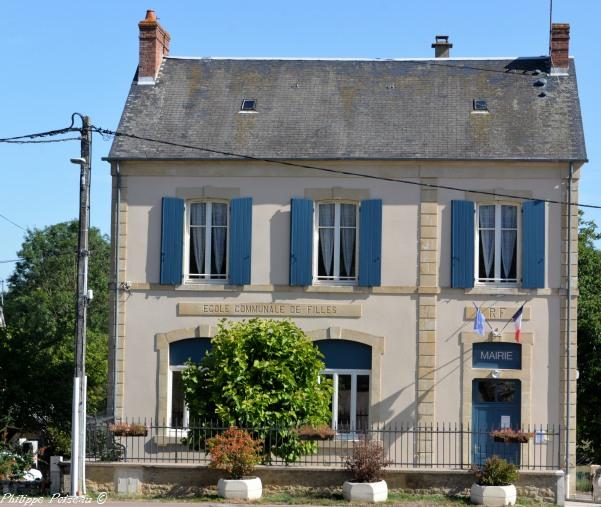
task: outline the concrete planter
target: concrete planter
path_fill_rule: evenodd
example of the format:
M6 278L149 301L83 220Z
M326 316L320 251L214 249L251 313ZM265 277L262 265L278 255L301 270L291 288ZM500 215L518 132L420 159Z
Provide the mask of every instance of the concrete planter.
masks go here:
M218 495L223 498L230 499L252 500L261 498L262 494L262 485L260 477L249 477L242 479L219 479L218 484Z
M344 482L343 487L343 497L347 500L354 501L371 502L369 503L383 502L387 500L388 490L386 481L382 480L377 482L371 483L350 482L348 481Z
M470 494L471 502L474 504L483 505L493 507L500 507L508 505L515 505L516 501L516 489L514 485L504 486L483 486L476 484L472 484Z

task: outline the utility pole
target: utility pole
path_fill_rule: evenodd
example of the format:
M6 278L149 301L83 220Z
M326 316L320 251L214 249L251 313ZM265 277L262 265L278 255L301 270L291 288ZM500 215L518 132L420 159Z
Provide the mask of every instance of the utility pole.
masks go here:
M88 236L90 216L91 138L90 122L89 117L78 115L82 118L81 139L81 157L77 159L71 159L71 162L80 166L80 198L79 221L78 253L77 262L78 271L77 282L77 315L75 349L75 361L73 391L72 424L71 483L71 496L85 495L86 419L87 378L85 368L87 306L92 296L88 289L88 261L89 257L88 242Z

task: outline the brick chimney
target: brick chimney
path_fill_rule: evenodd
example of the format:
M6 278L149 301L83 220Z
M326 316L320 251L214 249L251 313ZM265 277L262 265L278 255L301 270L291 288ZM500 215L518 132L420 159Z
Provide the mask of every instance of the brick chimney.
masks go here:
M448 41L449 37L448 35L435 35L435 43L433 43L431 47L435 49L435 58L450 58L450 49L454 46Z
M551 67L557 71L562 72L566 72L569 67L569 51L570 25L565 23L554 23L551 25L550 44L550 51Z
M167 55L169 51L170 36L157 21L156 15L153 10L147 10L145 19L139 22L139 38L140 42L139 49L138 85L154 85L163 57Z

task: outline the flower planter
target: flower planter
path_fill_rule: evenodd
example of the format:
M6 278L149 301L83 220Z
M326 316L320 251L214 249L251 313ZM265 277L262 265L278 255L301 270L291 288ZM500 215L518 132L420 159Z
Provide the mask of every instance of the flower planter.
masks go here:
M503 443L528 443L530 439L534 436L534 433L505 429L503 430L496 430L491 432L490 434L492 437L494 442Z
M303 426L297 429L296 431L300 440L307 441L318 441L333 440L336 434L336 433L331 427L323 425L325 426L311 427L313 426Z
M262 484L259 477L247 477L249 478L237 479L219 479L218 484L218 495L223 498L228 499L252 500L261 498L262 494Z
M334 436L310 435L299 435L299 440L304 441L330 441L334 439Z
M141 424L127 423L118 423L114 424L110 424L108 428L111 433L115 436L124 437L144 437L148 435L148 429L145 425Z
M387 500L388 492L386 481L383 480L371 483L353 482L347 481L343 483L343 497L347 500L353 501L370 502L370 503L383 502Z
M500 507L508 505L515 505L516 501L516 489L514 485L502 486L482 486L477 484L473 484L470 491L470 499L473 504L489 506L490 507Z

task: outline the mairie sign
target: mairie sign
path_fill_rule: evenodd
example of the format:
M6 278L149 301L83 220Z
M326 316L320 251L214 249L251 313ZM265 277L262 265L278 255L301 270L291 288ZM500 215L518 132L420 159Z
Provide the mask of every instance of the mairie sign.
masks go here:
M521 369L521 345L516 343L482 342L473 344L472 355L472 367L477 368L502 369Z

